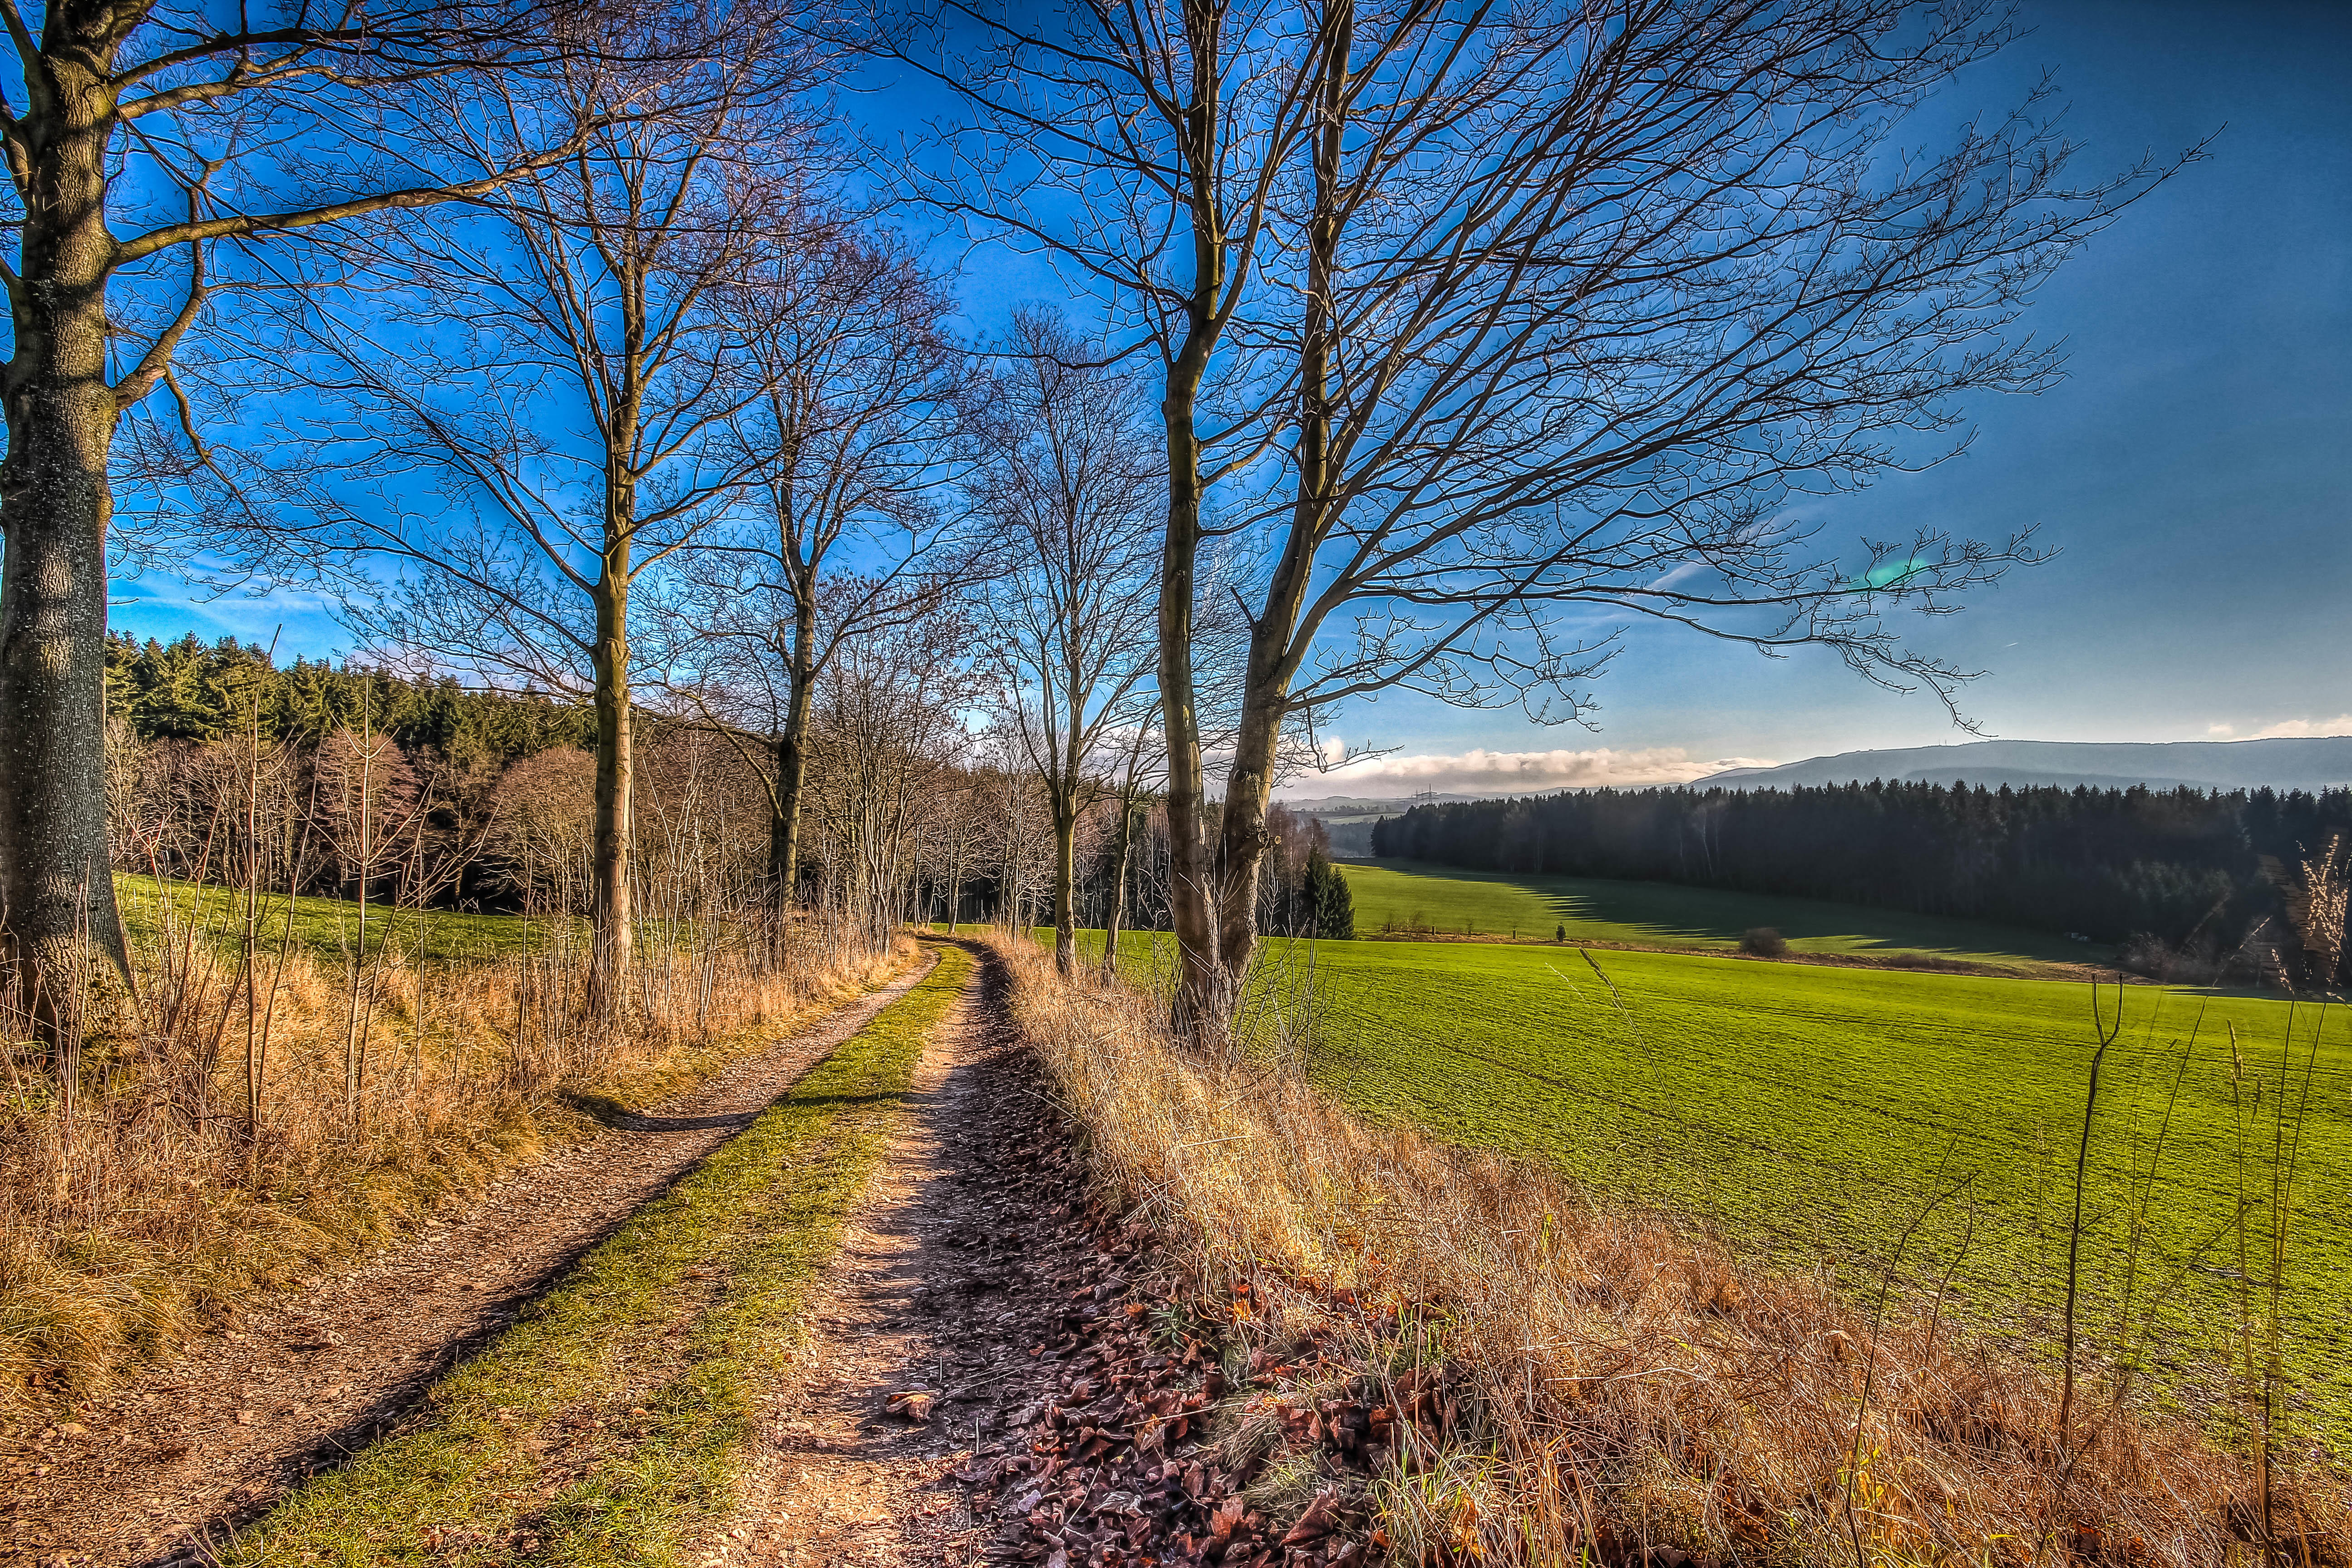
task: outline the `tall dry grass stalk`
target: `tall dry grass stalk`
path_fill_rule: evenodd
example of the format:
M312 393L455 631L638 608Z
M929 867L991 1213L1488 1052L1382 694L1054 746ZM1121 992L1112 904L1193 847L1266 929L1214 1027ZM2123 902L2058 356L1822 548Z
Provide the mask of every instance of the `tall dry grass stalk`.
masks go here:
M857 934L825 920L649 921L629 1004L615 1016L587 1016L585 931L567 918L537 921L529 952L443 963L382 943L337 956L262 934L245 909L208 922L193 895L163 900L160 925L134 953L139 993L130 1026L91 1038L65 1068L0 1046L0 1427L37 1418L90 1394L267 1289L301 1279L383 1242L445 1203L597 1128L589 1107L656 1101L762 1047L805 1014L872 984L907 957L908 943L877 952Z
M1199 1300L1268 1302L1235 1326L1269 1342L1336 1330L1400 1411L1438 1387L1459 1412L1441 1444L1406 1440L1374 1491L1395 1557L1405 1561L1895 1563L2345 1562L2352 1545L2341 1482L2273 1498L2276 1532L2263 1548L2253 1467L2185 1424L2102 1399L2079 1407L2070 1445L2058 1441L2059 1379L1952 1327L1938 1293L1912 1300L1888 1281L1877 1302L1857 1305L1816 1280L1756 1270L1672 1219L1593 1201L1541 1169L1353 1120L1279 1067L1199 1059L1171 1043L1150 998L1061 980L1030 942L1001 941L1018 1023L1091 1136L1097 1169L1173 1247Z

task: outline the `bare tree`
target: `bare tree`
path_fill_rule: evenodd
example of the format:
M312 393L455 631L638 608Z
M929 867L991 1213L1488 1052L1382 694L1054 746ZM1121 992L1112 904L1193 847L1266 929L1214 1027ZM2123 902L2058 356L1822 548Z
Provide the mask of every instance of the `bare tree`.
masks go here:
M1158 732L1159 708L1156 700L1148 712L1125 736L1108 790L1108 799L1116 813L1115 843L1109 895L1105 920L1105 944L1100 973L1107 982L1118 973L1118 944L1126 922L1134 850L1139 830L1145 826L1147 801L1163 776L1164 757Z
M761 395L732 421L751 483L737 519L705 541L662 617L670 684L731 738L754 740L765 756L752 757L770 800L769 895L775 908L790 903L798 884L812 718L820 684L845 647L910 628L933 616L970 574L961 521L934 499L953 476L952 452L967 375L966 359L944 329L955 304L944 289L885 235L860 232L845 216L814 214L780 241L734 296Z
M944 172L922 181L922 194L951 214L1065 259L1112 295L1117 310L1158 359L1167 461L1158 643L1170 821L1197 826L1204 805L1203 729L1196 669L1206 493L1255 451L1274 403L1219 360L1228 330L1249 300L1278 182L1312 121L1311 81L1291 0L1187 0L1136 5L1075 0L1034 10L992 0L942 0L940 27L906 29L909 40L938 39L935 51L908 47L903 58L972 103L982 120ZM1190 825L1171 832L1170 877L1187 894L1171 905L1175 935L1189 973L1216 974L1215 873L1206 838ZM1244 388L1238 401L1217 396L1220 380ZM1189 1016L1197 985L1179 997Z
M829 858L835 868L830 890L873 948L885 948L908 914L926 831L939 814L969 742L959 715L973 696L959 651L967 641L967 630L950 616L938 616L845 641L824 675L813 736L814 785Z
M1265 68L1199 4L1125 23L1081 2L1049 41L1008 45L974 90L999 132L1034 100L1066 104L1093 151L1068 221L1048 227L964 187L963 205L1120 285L1130 320L1170 367L1169 407L1190 406L1184 348L1197 321L1220 326L1242 415L1222 451L1236 495L1208 527L1172 478L1162 575L1162 692L1168 706L1180 1014L1206 1035L1221 1031L1255 946L1255 894L1284 723L1317 708L1399 685L1455 703L1519 702L1538 721L1574 719L1610 643L1563 629L1563 612L1619 625L1648 617L1772 651L1827 646L1870 679L1949 692L1967 674L1912 650L1885 618L1898 605L1939 614L2032 550L1927 535L1834 552L1792 512L1798 500L1955 451L1961 394L2039 389L2058 368L2047 349L2003 335L2034 286L2161 171L2074 187L2042 93L1997 124L1966 127L1940 156L1904 156L1895 127L1934 89L2009 37L1991 4L1919 7L1896 0L1584 0L1549 11L1305 0L1282 28L1257 13L1250 37L1287 63ZM1202 690L1184 665L1196 562L1217 531L1247 542L1259 563L1235 741L1214 844L1196 843L1199 753L1181 738ZM1274 88L1222 114L1129 64L1171 54L1085 47L1113 27L1184 42L1177 58ZM1170 317L1160 257L1188 236L1196 259L1227 247L1234 211L1255 230L1218 315ZM1196 469L1202 444L1171 417L1171 468ZM1164 268L1196 290L1207 266ZM1129 126L1180 124L1157 141Z
M926 838L926 876L940 889L946 905L946 925L951 935L961 924L963 889L981 852L994 830L993 798L985 780L967 764L942 779L931 800L931 829Z
M1044 784L1053 820L1056 965L1065 975L1076 972L1075 833L1080 818L1105 789L1107 774L1136 743L1153 710L1160 508L1152 503L1159 445L1139 418L1144 403L1131 379L1101 372L1099 346L1084 341L1055 314L1016 310L1006 347L1012 363L989 380L983 460L972 486L975 508L989 522L1004 563L978 600L1000 705L1022 756Z
M813 135L780 83L804 84L824 52L751 14L710 35L688 16L679 42L649 65L577 59L537 93L500 78L452 108L442 132L448 159L497 167L524 128L550 121L579 129L580 151L558 167L532 171L446 220L384 235L367 258L370 283L393 289L411 330L400 343L374 341L328 296L298 320L306 384L328 395L322 416L292 423L305 463L318 451L341 459L305 473L304 500L322 521L303 542L350 556L394 558L403 574L389 585L362 574L344 600L350 620L378 643L521 678L594 702L597 770L590 909L595 939L589 991L592 1009L618 1002L632 967L633 595L641 578L724 515L752 475L730 426L766 393L752 342L772 323L746 319L730 302L802 206ZM459 509L456 521L398 499L397 486L417 470L432 473ZM354 503L343 480L370 475L378 493Z
M0 385L9 442L0 470L0 521L7 544L0 587L0 722L12 739L0 752L0 950L42 1035L52 1038L80 1001L84 944L122 966L106 839L102 687L114 438L121 420L161 386L171 390L188 443L202 452L173 370L177 354L257 247L358 217L482 195L569 153L575 127L549 139L518 138L499 163L453 173L415 158L382 155L412 110L417 84L463 76L532 72L568 48L614 46L591 5L562 0L488 5L444 0L221 7L138 0L28 7L0 0L16 72L0 82L0 143L6 151L14 207L0 210L16 255L0 265L13 335Z

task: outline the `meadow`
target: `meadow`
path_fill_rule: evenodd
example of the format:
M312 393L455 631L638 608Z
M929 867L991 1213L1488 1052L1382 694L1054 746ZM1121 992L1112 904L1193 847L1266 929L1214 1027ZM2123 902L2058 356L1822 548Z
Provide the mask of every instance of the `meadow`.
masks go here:
M1409 1120L1455 1142L1543 1159L1599 1194L1698 1219L1736 1248L1831 1277L1864 1300L1889 1277L2018 1344L2056 1345L2095 1032L2092 987L2083 984L1503 943L1361 942L1270 944L1262 994L1305 1023L1303 1052L1320 1086L1374 1120ZM2240 1370L2268 1358L2272 1326L2302 1435L2352 1450L2352 1357L2342 1346L2341 1309L2352 1290L2352 1022L2341 1009L2139 985L2096 994L2115 1040L2104 1058L2084 1182L2079 1324L2096 1358L2227 1425ZM1135 940L1134 974L1168 956L1147 935Z
M388 945L408 955L446 962L489 960L532 950L536 930L549 923L509 915L394 908L377 903L366 910L366 951L380 953ZM167 931L193 932L232 949L242 935L246 897L240 889L129 873L115 874L116 894L125 930L135 947L151 945ZM358 904L335 898L264 893L257 903L257 940L271 950L289 934L292 945L320 960L339 960L356 951L362 936Z
M1958 961L2030 975L2051 965L2105 962L2112 950L2050 932L1856 905L1648 882L1470 871L1400 860L1337 863L1351 889L1359 936L1423 935L1549 942L1562 926L1568 941L1718 951L1735 949L1747 931L1765 926L1780 931L1791 952L1894 961Z

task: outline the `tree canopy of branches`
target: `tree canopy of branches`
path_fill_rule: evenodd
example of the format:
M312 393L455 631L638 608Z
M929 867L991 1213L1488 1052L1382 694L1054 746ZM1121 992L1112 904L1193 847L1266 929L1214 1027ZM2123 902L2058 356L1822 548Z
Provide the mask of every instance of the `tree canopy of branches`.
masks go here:
M749 475L744 502L688 563L661 620L672 687L729 734L758 741L770 803L770 897L781 908L798 887L812 718L820 684L844 648L858 639L892 637L936 614L972 564L960 515L938 503L963 415L968 365L944 327L955 303L944 289L886 235L861 234L846 216L812 214L801 230L777 242L733 294L761 395L735 416L731 434Z
M971 700L968 678L952 651L966 632L951 616L935 615L845 640L823 677L812 741L824 789L817 803L835 874L829 879L849 919L882 947L914 911L916 878L925 860L926 840L948 829L956 775L969 745L960 715Z
M2050 350L2006 331L2037 283L2162 172L2143 168L2079 187L2043 94L1922 154L1900 141L1934 89L2007 41L2006 20L1990 3L1924 8L1895 0L1590 0L1534 8L1346 0L1118 7L1075 0L1037 22L1005 12L978 16L979 46L941 69L982 111L971 151L998 174L1037 142L1060 201L1000 201L1001 180L945 176L935 196L1089 273L1162 374L1169 478L1161 577L1160 687L1168 710L1180 1010L1204 1035L1221 1032L1255 947L1258 879L1282 725L1306 710L1402 686L1452 703L1519 702L1538 720L1574 719L1619 626L1654 619L1765 650L1825 646L1870 679L1949 692L1966 674L1911 647L1888 617L1897 608L1938 614L2032 552L2021 536L1990 544L1927 534L1829 547L1796 507L1957 448L1963 395L2038 390L2059 368ZM1191 655L1202 550L1223 533L1258 563L1236 728L1216 833L1193 833L1205 792Z
M363 571L345 600L350 619L382 644L423 649L471 668L507 672L593 701L598 773L591 915L596 935L592 994L618 997L632 963L632 594L641 575L687 546L732 505L755 468L730 429L770 389L758 345L775 322L736 308L759 266L799 223L815 138L793 104L826 50L755 12L709 19L689 8L665 20L675 35L643 59L571 58L548 80L491 76L453 100L439 134L448 162L500 167L544 125L579 146L562 164L534 170L437 220L383 233L366 258L368 289L395 290L410 326L404 341L387 343L330 302L298 318L297 374L323 398L319 420L294 423L297 451L331 458L324 476L291 475L320 523L300 542L306 548L400 562L403 576L389 587ZM436 475L459 520L397 504L388 483L354 503L345 486L420 471Z
M1100 353L1053 315L1024 310L1016 313L1007 346L1012 363L988 384L984 458L973 487L976 508L989 521L1003 567L990 575L979 598L1002 714L1045 789L1055 826L1055 962L1066 975L1076 965L1076 830L1080 815L1121 775L1134 776L1158 707L1153 685L1159 512L1150 500L1158 476L1154 435L1139 417L1145 405L1129 379L1091 368Z
M142 0L31 6L0 3L14 70L0 78L0 137L11 176L1 222L15 247L0 272L9 302L10 342L0 386L8 427L0 500L7 551L0 592L0 953L45 1037L80 1005L84 941L121 965L107 852L102 705L109 541L117 425L161 386L171 389L190 446L202 452L173 374L174 359L223 293L249 281L256 250L356 218L483 195L571 151L569 140L517 139L500 163L458 173L438 168L405 148L423 86L533 72L570 50L600 47L593 7L568 0L484 5L460 0L224 7Z

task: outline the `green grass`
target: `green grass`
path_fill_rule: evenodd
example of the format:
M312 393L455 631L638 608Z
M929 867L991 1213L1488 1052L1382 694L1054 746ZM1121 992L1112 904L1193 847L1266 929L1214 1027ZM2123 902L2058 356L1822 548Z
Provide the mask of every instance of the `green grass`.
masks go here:
M1580 952L1545 945L1356 942L1270 945L1265 987L1318 1008L1316 1074L1325 1088L1377 1120L1411 1120L1451 1140L1541 1159L1599 1193L1705 1218L1735 1245L1804 1268L1826 1265L1865 1297L1931 1195L1948 1192L1904 1254L1901 1274L1923 1281L1955 1267L1953 1308L2024 1342L2050 1343L2063 1291L2074 1163L2094 1038L2087 984L1629 952ZM2243 1205L2251 1252L2244 1272L2259 1297L2275 1154L2294 1152L2291 1232L2281 1302L2288 1360L2309 1427L2352 1452L2352 1356L2344 1352L2342 1320L2352 1281L2352 1021L2344 1009L2137 986L2123 992L2123 1034L2105 1060L2084 1206L2084 1323L2092 1345L2137 1356L2170 1395L2213 1393L2212 1369L2231 1359L2240 1303L2237 1217ZM1134 940L1131 976L1168 960L1168 937Z
M521 916L394 909L372 903L367 910L367 948L373 952L388 941L408 952L446 961L491 958L522 951L532 945L538 922ZM213 941L233 943L243 931L244 896L238 889L118 872L115 888L127 934L135 942L156 940L167 924L190 925ZM274 947L291 919L293 942L322 957L339 957L352 950L359 939L358 903L333 898L299 895L289 901L282 893L263 895L258 931L263 944Z
M392 909L373 903L367 912L367 947L373 952L388 941L408 953L446 963L499 957L528 949L542 923L519 916ZM154 942L168 924L182 929L193 924L202 938L233 948L243 928L244 895L233 889L117 872L116 891L127 935L136 943ZM283 894L268 894L262 900L259 926L263 945L274 949L290 917L294 942L320 957L340 959L359 942L358 904L343 900L302 895L289 901Z
M1744 931L1761 926L1779 930L1795 952L1891 958L1953 959L2031 973L2050 963L2102 962L2111 955L2105 947L2072 942L2062 935L1981 922L1816 900L1694 888L1667 883L1476 872L1401 860L1338 863L1353 895L1359 935L1376 936L1388 925L1400 932L1549 940L1562 924L1570 941L1720 950L1736 948Z
M432 1389L422 1420L295 1493L222 1559L230 1568L410 1563L677 1564L688 1562L730 1510L763 1398L784 1373L805 1336L804 1306L904 1106L921 1045L955 1001L971 961L950 948L929 976L817 1066L782 1100L587 1257L515 1327Z

